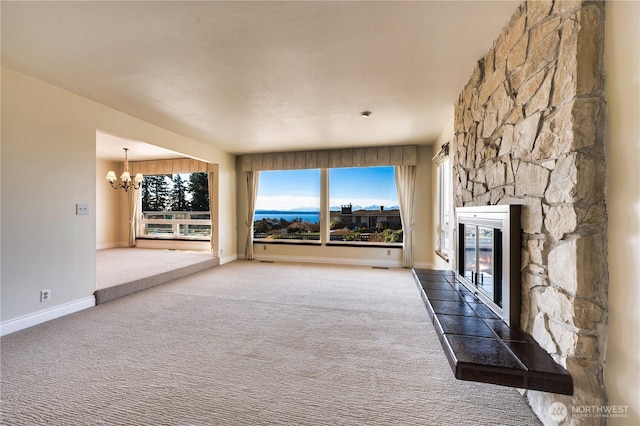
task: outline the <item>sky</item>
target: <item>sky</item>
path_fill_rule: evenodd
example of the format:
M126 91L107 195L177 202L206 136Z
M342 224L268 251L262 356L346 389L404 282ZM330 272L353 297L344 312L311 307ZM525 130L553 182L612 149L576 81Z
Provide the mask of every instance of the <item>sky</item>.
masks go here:
M372 205L390 207L398 205L393 167L370 167L368 168L335 168L329 170L330 188L330 207L350 204L354 206L368 207ZM320 170L316 169L306 170L276 171L260 172L258 195L256 210L290 210L308 208L315 210L320 208Z

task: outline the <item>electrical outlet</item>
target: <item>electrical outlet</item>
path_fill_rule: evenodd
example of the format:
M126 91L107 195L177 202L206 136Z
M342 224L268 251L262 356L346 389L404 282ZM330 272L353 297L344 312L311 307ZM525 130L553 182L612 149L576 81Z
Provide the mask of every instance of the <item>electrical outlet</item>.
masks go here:
M391 255L391 251L389 248L387 251L387 255Z
M51 290L49 289L45 290L42 290L40 294L40 302L49 302L51 299Z
M265 245L263 245L263 250L267 250L267 246Z
M89 215L89 204L76 204L76 215Z

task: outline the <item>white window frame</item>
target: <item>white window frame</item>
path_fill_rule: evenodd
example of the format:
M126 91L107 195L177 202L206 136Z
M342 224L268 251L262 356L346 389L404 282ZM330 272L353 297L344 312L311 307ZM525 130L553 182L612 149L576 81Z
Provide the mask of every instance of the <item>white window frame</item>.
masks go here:
M147 212L142 212L142 218L137 222L139 223L137 238L142 239L190 240L199 241L210 241L211 235L211 224L210 211L149 211ZM209 226L209 233L200 235L189 235L189 225L205 226ZM153 225L169 225L171 228L170 232L149 232L153 229ZM210 216L206 219L192 219L191 215L202 216Z
M326 245L337 246L343 245L350 246L373 247L403 247L403 242L382 242L360 241L357 240L347 241L332 240L328 234L326 242L325 240ZM355 166L347 168L354 169L368 169L376 167L394 167L392 166ZM330 205L331 196L330 185L327 189L327 197ZM330 206L326 212L330 222L331 215ZM330 174L331 170L338 169L340 168L328 168L326 173ZM381 210L379 216L386 217L384 213ZM395 178L395 170L394 172L394 180ZM397 200L397 192L396 194L396 202ZM354 219L358 216L354 215ZM329 184L330 182L330 176L329 177Z
M452 185L451 176L451 171L449 158L447 156L437 167L437 192L438 196L437 201L438 210L437 217L437 235L436 252L444 259L448 261L451 250L451 237L452 233L451 218L451 190Z
M321 195L319 215L319 235L317 239L313 238L291 238L287 237L281 238L271 238L267 237L263 238L255 238L255 229L252 228L253 236L253 243L258 243L262 244L266 243L271 244L293 244L314 245L318 245L322 244L323 226L322 196ZM319 188L322 194L323 178L323 169L316 169L320 171L319 182ZM278 172L293 171L291 170L272 170L260 172L262 173L269 172ZM313 169L301 169L304 170L315 170ZM258 197L260 196L258 188ZM254 217L254 225L256 221ZM254 210L254 214L255 216L255 208Z
M187 241L211 241L213 226L211 218L211 208L212 200L209 199L210 210L206 211L173 211L169 210L157 211L142 211L137 221L136 239L145 240L164 240ZM209 233L200 235L189 235L189 225L205 226L209 226ZM153 229L153 225L169 225L171 228L170 232L151 232L148 230ZM138 202L142 207L142 188L136 193L139 198ZM200 216L210 216L206 219L192 219L191 215ZM185 172L180 174L206 173L208 172ZM165 174L172 178L174 174ZM160 173L156 175L164 175Z
M329 175L331 170L336 168L319 168L320 172L320 211L319 215L320 219L320 236L318 240L313 239L281 239L253 238L253 243L288 244L319 245L332 246L369 247L377 247L402 248L403 242L379 242L357 241L332 241L330 235L331 233L329 227L331 215L330 208L330 194ZM352 168L361 168L380 167L378 166L364 166L360 167L349 167Z

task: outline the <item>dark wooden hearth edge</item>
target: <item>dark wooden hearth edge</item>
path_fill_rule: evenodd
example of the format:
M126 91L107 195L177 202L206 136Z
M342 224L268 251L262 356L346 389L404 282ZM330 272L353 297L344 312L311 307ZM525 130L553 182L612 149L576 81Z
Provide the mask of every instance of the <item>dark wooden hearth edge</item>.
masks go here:
M413 274L444 351L456 378L462 380L480 382L568 395L573 395L573 383L571 375L561 366L529 335L515 328L510 328L500 318L463 286L458 283L453 271L414 269Z

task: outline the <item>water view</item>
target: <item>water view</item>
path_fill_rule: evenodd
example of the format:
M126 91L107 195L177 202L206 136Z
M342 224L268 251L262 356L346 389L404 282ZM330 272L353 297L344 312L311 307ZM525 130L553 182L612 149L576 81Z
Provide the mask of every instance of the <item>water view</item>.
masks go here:
M256 210L254 220L257 221L264 219L273 219L278 220L283 219L289 222L293 222L294 220L299 218L304 222L308 222L312 224L319 223L320 212L289 211L263 210Z

